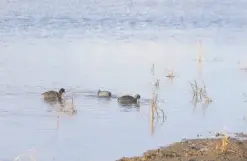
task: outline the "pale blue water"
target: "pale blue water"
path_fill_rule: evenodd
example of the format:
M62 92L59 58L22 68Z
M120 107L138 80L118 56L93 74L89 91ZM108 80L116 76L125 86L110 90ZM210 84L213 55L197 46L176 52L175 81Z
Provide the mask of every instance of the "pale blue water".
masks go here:
M37 161L48 161L53 160L62 161L73 160L96 161L111 161L126 156L140 155L146 150L166 145L184 138L193 138L200 134L204 136L212 136L214 132L246 132L247 122L243 119L246 114L247 109L243 92L247 93L246 82L247 77L245 72L239 69L247 66L246 56L247 14L247 2L243 0L236 1L230 0L220 2L204 0L197 1L167 0L144 1L140 0L112 0L108 1L90 0L57 0L53 1L43 0L2 0L0 4L0 110L0 127L1 135L0 142L1 160L11 160L15 157L33 147L37 150ZM62 87L66 88L68 96L74 92L85 92L76 94L74 101L77 111L75 115L57 112L40 98L40 94L49 89L57 90ZM156 78L160 78L159 105L165 112L167 119L163 125L157 124L154 134L151 136L149 113L150 106L148 102L152 95L151 86L152 82L151 67L154 62L156 70ZM110 90L113 94L118 96L128 93L133 95L137 93L141 94L141 104L139 109L134 108L130 109L119 106L115 98L108 101L86 96L95 94L98 89ZM214 101L208 108L198 107L194 110L191 102L191 89L188 82L195 79L202 84L203 80L207 86L209 95ZM199 49L198 40L203 41L203 55L205 59L201 72L198 64L194 59L198 58ZM172 83L166 77L168 69L174 69L176 76ZM58 129L57 124L57 115L60 115Z

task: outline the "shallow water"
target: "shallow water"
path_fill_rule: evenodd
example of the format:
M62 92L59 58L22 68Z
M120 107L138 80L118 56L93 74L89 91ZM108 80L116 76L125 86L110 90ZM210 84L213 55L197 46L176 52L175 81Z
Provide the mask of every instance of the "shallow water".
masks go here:
M246 67L246 50L247 2L230 0L222 2L206 1L185 1L175 0L163 1L159 0L153 1L126 0L114 1L64 0L60 1L34 0L14 1L1 1L0 22L0 77L0 122L1 136L0 140L1 160L10 160L22 153L26 152L31 148L35 149L38 160L52 160L65 161L69 160L102 161L115 160L124 156L140 155L146 150L166 145L184 138L193 138L200 134L206 137L214 135L214 132L246 132L247 121L243 119L247 112L246 99L241 93L247 93L245 85L247 77L245 72L239 69ZM73 100L77 113L61 112L56 106L52 107L41 99L40 94L50 89L57 90L63 86L67 91L65 96L69 97L74 94ZM157 123L152 134L150 122L150 106L149 102L152 97L152 85L154 79L160 79L158 106L163 109L167 118L163 124ZM209 95L213 101L208 107L199 105L195 108L191 103L192 93L189 82L195 79L200 83L205 82ZM126 93L133 95L137 93L141 94L140 107L127 108L119 105L116 98ZM98 89L110 90L115 97L109 100L99 99L95 96ZM199 54L199 40L202 40L204 61L200 65L196 60ZM170 68L175 70L175 78L171 81L166 76ZM151 73L152 64L155 64L155 78ZM72 101L68 100L68 110Z

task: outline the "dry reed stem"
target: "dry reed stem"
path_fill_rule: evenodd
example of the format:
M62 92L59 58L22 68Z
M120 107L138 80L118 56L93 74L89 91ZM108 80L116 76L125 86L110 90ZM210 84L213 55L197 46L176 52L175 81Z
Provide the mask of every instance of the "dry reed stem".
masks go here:
M158 79L157 79L154 85L157 89L159 87L159 83L161 81Z
M171 78L171 79L175 77L174 72L173 71L169 71L166 77Z
M240 150L237 145L229 140L229 136L225 135L224 136L221 141L221 144L216 144L216 148L215 149L216 153L220 154L219 153L217 150L220 150L220 153L222 153L226 154L227 152L238 153L240 154ZM230 149L231 146L232 148L233 146L234 150Z
M153 127L155 126L154 121L154 108L152 106L151 111L152 109L151 116L151 135L155 134L154 133L155 128Z
M189 82L193 92L193 103L195 104L201 101L203 101L208 104L212 102L212 100L208 97L207 92L206 86L204 83L203 87L199 87L197 82L195 79L194 82L195 83Z
M155 112L158 120L160 116L159 111L162 112L162 117L163 119L162 124L165 120L165 115L163 110L159 108L158 108L157 104L158 98L158 93L156 89L158 87L159 87L159 84L160 80L158 79L157 78L155 84L154 82L154 87L157 87L155 88L152 88L152 94L151 109L151 113L152 111L151 116L153 118L155 118L155 115L154 114ZM153 63L151 70L153 77L155 77L155 66Z

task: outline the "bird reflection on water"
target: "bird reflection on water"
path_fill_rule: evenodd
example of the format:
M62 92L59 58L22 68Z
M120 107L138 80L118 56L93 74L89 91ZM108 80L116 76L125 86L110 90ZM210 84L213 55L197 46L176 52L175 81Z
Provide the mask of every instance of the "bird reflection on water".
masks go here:
M77 113L77 109L75 107L74 102L73 104L73 97L71 100L72 100L71 102L70 100L70 99L66 98L62 99L57 99L59 100L51 99L44 99L44 101L52 107L54 108L49 108L48 111L51 112L60 112L64 113L68 115L76 115Z

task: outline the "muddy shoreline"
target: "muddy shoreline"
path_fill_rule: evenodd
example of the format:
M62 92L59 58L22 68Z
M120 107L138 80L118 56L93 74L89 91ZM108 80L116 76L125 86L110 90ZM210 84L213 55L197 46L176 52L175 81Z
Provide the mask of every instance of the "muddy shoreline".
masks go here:
M157 149L148 151L143 154L143 156L129 157L131 158L124 157L116 161L247 161L247 138L245 134L240 133L240 135L236 135L240 138L218 135L217 133L216 138L195 139L191 139L187 140L185 139L179 142L176 142L166 147L161 147Z

